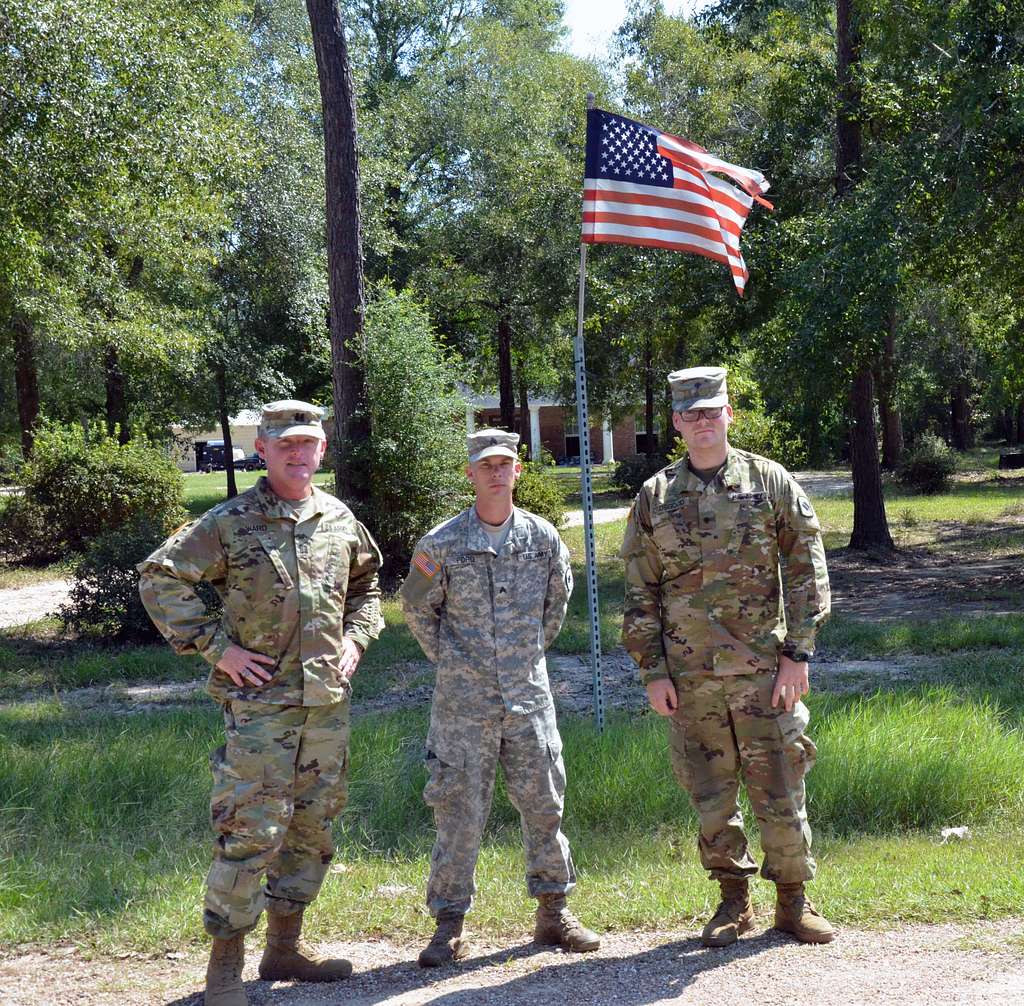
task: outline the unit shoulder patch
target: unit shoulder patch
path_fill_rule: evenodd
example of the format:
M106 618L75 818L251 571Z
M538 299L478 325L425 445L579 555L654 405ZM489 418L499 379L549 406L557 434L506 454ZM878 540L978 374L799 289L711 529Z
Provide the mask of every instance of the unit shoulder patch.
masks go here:
M799 511L804 517L811 518L815 516L813 507L807 497L802 496L798 498L797 504Z

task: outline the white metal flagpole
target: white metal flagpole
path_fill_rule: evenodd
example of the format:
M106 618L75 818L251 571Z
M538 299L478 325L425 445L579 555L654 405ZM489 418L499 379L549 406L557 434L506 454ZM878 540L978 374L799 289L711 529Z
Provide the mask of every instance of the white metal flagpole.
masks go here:
M593 676L593 702L595 723L599 731L604 731L604 701L601 668L601 648L593 513L592 468L586 383L584 339L583 335L587 244L581 243L577 331L574 343L574 363L576 384L578 429L580 444L581 489L584 524L584 536L592 670Z

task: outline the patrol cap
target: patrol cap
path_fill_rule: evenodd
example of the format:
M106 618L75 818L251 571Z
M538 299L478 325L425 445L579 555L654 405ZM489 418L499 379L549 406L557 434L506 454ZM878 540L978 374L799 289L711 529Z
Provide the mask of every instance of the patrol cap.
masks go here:
M726 381L727 369L717 367L697 367L672 372L668 376L672 397L673 411L682 412L694 409L728 405L728 397Z
M519 459L517 450L520 438L517 434L498 429L482 429L467 435L467 447L470 463L475 463L487 457L498 455L504 456L514 459Z
M309 403L295 400L282 400L264 404L261 409L261 418L259 430L260 437L278 438L288 436L307 436L326 440L326 436L322 423L322 409Z

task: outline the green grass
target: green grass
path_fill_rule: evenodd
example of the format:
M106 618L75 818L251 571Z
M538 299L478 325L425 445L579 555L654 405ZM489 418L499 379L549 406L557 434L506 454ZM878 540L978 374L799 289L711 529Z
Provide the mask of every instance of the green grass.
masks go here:
M52 702L0 709L0 945L69 938L102 949L163 951L201 938L197 911L209 849L207 752L220 742L219 715L208 707L121 718L73 715ZM819 761L807 782L821 876L816 894L828 914L841 924L884 925L899 920L937 921L1013 914L1024 897L1024 874L991 866L1024 855L1024 740L1017 725L1024 699L1016 690L999 700L948 689L911 689L895 695L811 698ZM614 929L676 925L705 915L716 894L697 862L695 816L668 770L663 723L651 715L632 721L616 716L601 736L583 719L562 722L569 779L565 825L581 875L579 905L592 925ZM426 712L418 710L358 718L353 729L351 802L336 826L339 871L332 873L312 918L311 932L345 936L376 933L421 938L430 928L421 902L432 838L430 817L421 799ZM518 819L499 784L478 871L481 892L473 928L494 938L525 930L528 924ZM969 842L939 845L938 830L950 824L969 824L974 837ZM764 905L771 891L762 883L757 896Z
M846 617L840 613L833 616L819 634L819 645L833 655L838 654L860 658L879 658L908 654L943 655L968 650L993 649L1016 649L1024 651L1024 615L981 615L974 617L940 616L927 620L886 623L865 621Z
M954 484L949 492L933 496L916 495L893 485L885 488L885 501L890 527L898 532L903 524L917 531L905 544L915 544L917 539L928 540L934 536L936 530L923 526L937 523L981 526L985 522L994 522L1005 516L1007 511L1019 506L1024 490L1024 479L997 476L981 481L960 481ZM822 525L826 548L844 548L848 543L853 524L853 500L849 496L814 499L815 507Z

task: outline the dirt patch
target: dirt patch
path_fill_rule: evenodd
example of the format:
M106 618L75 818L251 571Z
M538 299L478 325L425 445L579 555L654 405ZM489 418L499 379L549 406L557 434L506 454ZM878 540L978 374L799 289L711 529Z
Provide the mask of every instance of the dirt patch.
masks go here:
M466 1006L476 1005L639 1006L661 1003L719 1006L725 1001L766 1005L801 1003L927 1006L934 1004L1014 1004L1024 996L1024 949L1006 938L1021 929L1021 919L970 925L915 926L884 933L847 930L827 947L800 946L772 930L761 930L722 950L702 949L693 930L605 935L601 951L587 956L543 950L521 940L505 946L476 946L474 956L459 966L424 972L413 962L419 947L380 941L324 945L323 950L352 958L357 972L350 981L328 985L269 983L257 981L258 940L251 936L244 978L252 1006L311 1006L328 1003L368 1006ZM113 1006L117 1004L199 1006L205 959L201 952L157 958L83 958L72 949L30 953L0 961L0 984L6 1006Z
M964 561L961 557L933 553L922 549L876 554L864 554L843 549L828 552L828 561L833 597L833 611L864 620L891 620L933 618L938 615L1018 614L1021 610L1021 599L1024 595L1024 554L979 561Z
M10 627L29 623L56 613L59 608L66 602L71 588L71 580L58 579L19 587L0 590L0 627Z

